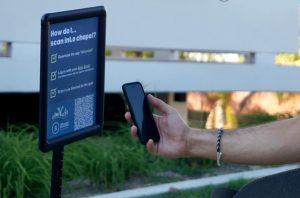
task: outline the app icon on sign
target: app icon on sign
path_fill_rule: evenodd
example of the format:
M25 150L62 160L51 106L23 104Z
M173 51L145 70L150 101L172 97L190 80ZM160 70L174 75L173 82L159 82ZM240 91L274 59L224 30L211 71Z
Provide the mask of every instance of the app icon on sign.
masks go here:
M57 134L59 131L59 123L58 122L54 122L52 126L52 132L53 134Z

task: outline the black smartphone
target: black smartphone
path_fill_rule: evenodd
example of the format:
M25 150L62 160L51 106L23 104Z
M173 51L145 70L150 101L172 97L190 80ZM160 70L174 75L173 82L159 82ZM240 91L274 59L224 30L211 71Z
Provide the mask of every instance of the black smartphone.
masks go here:
M151 110L150 105L144 92L143 85L139 82L130 82L132 83L127 83L122 86L122 89L129 108L129 110L131 114L133 122L137 127L138 131L138 136L141 143L145 145L148 141L150 139L151 139L155 142L159 142L160 138L159 132L157 127Z

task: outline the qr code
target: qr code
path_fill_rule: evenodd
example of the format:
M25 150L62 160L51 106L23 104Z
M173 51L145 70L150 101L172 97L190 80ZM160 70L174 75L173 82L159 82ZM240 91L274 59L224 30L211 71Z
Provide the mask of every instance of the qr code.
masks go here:
M74 116L74 130L77 130L93 125L94 119L94 94L75 99Z

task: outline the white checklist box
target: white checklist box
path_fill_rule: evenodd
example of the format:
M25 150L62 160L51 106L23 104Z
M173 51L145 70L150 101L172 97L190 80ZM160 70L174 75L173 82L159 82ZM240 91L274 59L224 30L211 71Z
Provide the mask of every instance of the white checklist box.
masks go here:
M55 98L56 96L56 90L58 89L54 88L56 89L51 89L50 92L50 98Z
M51 57L51 63L56 63L57 61L57 54L52 54Z
M57 76L57 71L53 72L51 72L51 81L52 81L56 80Z

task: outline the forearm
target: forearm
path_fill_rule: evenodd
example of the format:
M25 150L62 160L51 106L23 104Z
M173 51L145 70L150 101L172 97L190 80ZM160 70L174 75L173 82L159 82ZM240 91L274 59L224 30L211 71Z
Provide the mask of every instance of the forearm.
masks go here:
M221 144L221 149L223 154L222 161L234 163L247 164L279 164L296 162L300 162L300 120L298 116L297 118L288 119L270 123L253 127L243 128L230 131L225 131L222 137ZM209 130L197 129L191 129L187 139L188 143L187 152L189 156L197 156L212 159L216 159L216 133Z

